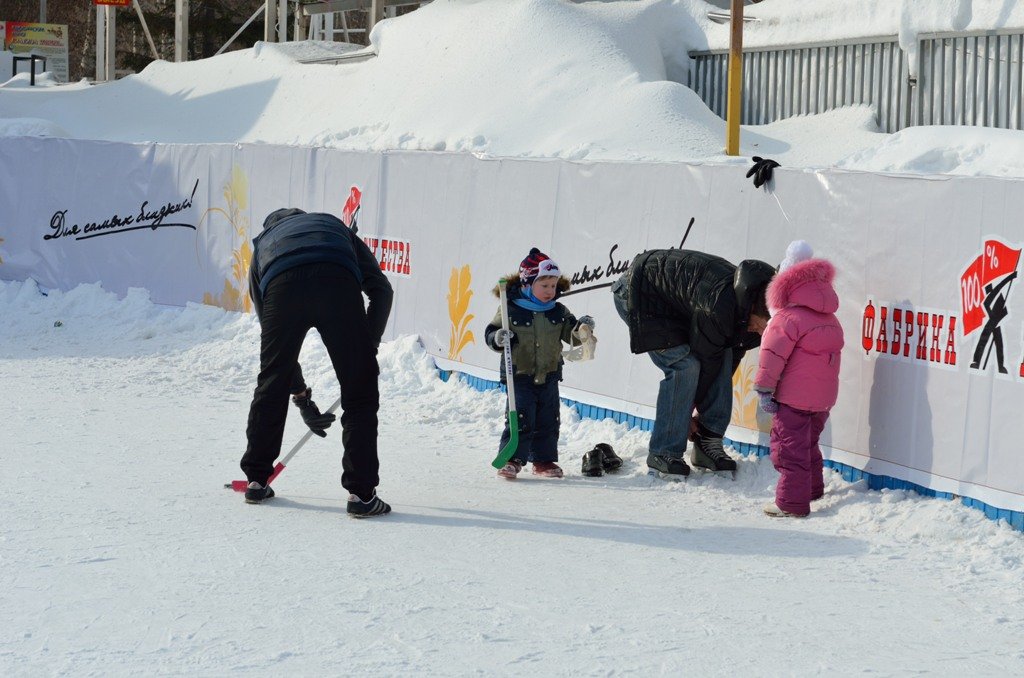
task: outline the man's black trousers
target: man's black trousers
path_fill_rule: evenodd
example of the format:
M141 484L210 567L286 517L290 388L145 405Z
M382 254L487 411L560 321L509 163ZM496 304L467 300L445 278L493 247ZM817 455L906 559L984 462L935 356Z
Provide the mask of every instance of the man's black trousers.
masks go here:
M341 389L343 460L342 486L350 492L367 500L379 482L377 444L379 394L376 349L368 327L360 285L352 274L339 265L310 264L285 271L272 279L264 295L261 322L260 370L249 415L247 431L248 447L240 463L248 479L265 485L280 453L285 421L289 407L289 391L303 341L310 327L317 329L328 352Z

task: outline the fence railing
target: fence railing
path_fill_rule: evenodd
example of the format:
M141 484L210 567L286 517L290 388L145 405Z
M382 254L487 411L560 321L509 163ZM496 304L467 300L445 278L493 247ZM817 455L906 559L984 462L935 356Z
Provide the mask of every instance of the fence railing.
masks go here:
M918 41L918 78L910 78L906 55L894 36L744 50L741 125L765 124L796 115L820 113L844 106L863 103L875 107L879 129L891 133L911 125L956 124L1023 129L1024 55L1024 31L1015 30L922 35ZM727 49L690 53L695 61L687 83L717 115L725 117L728 55Z

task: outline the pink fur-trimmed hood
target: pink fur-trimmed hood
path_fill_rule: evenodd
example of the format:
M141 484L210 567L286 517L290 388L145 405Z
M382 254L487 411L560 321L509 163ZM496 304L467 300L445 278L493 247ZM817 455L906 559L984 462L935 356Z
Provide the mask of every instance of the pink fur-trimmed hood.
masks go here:
M834 313L838 308L838 297L832 285L835 275L835 268L828 260L815 258L807 260L793 265L774 277L768 287L766 295L767 304L773 312L792 306L803 306L821 313Z

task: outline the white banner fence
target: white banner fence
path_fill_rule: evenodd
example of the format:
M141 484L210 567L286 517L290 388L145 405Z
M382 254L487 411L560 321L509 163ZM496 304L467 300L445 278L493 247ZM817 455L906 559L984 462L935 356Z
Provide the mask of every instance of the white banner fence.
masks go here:
M128 144L40 138L0 138L0 278L64 289L97 281L118 294L142 286L156 303L204 302L233 310L249 311L246 283L250 243L268 212L284 206L336 213L358 206L359 233L376 251L397 292L388 335L417 334L440 368L495 380L499 358L482 343L483 329L498 307L491 291L499 277L514 270L532 245L549 253L573 279L575 293L564 300L573 313L595 315L600 343L595 361L571 364L565 371L563 397L633 417L652 418L660 373L646 357L630 354L626 328L613 309L607 285L644 249L677 247L692 221L686 247L715 253L735 262L748 257L778 263L791 239L806 239L838 268L839 316L846 334L839 399L821 439L826 458L849 469L963 497L1024 528L1024 466L1019 460L1024 421L1024 292L1015 293L1024 238L1024 181L994 178L892 176L858 172L776 170L775 190L753 189L743 166L642 163L573 163L559 160L481 159L469 155L418 152L356 153L328 149L242 145ZM758 355L751 353L735 378L734 416L728 436L743 446L767 444L768 418L757 410L751 383Z

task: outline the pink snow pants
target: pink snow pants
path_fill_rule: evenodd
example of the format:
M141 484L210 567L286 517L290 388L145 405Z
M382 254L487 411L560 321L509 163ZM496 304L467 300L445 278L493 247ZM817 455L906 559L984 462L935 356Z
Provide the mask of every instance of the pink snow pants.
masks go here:
M824 488L822 455L818 445L819 437L829 416L829 412L811 412L795 409L781 403L773 418L770 440L770 449L773 465L780 474L776 492L776 505L789 513L804 515L810 513L810 501L822 496Z

